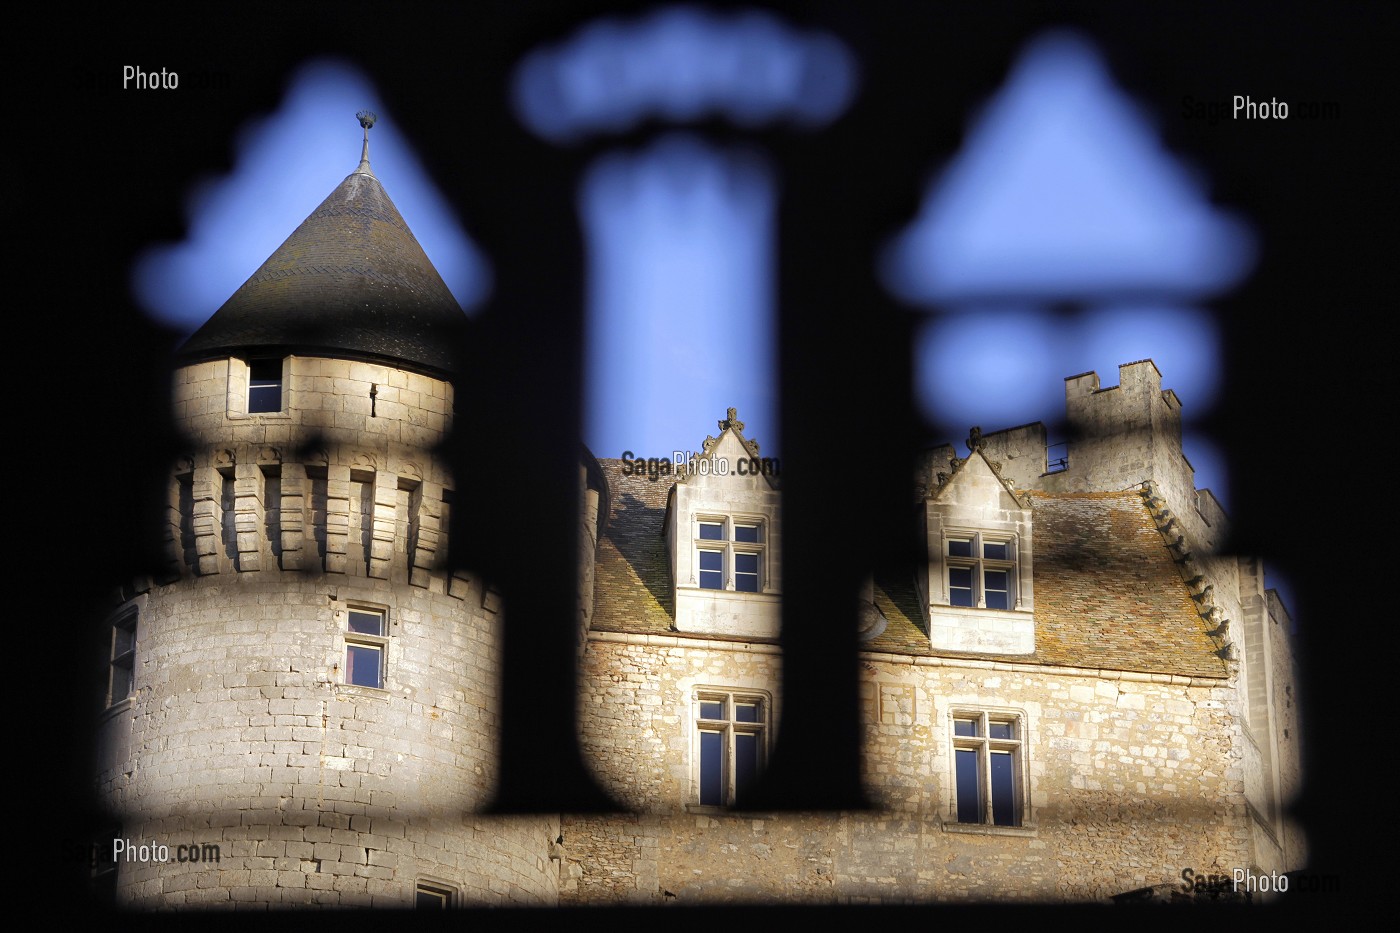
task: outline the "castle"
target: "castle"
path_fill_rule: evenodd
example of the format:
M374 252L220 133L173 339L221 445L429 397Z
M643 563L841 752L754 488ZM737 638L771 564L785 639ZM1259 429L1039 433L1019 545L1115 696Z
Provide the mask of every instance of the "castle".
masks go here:
M910 489L920 555L907 566L872 566L852 624L859 626L865 787L875 810L812 814L745 809L781 730L782 483L731 408L688 469L648 472L627 461L580 457L579 742L597 780L628 813L485 815L497 774L500 643L511 609L489 583L446 562L455 480L436 450L452 428L454 355L465 319L370 168L367 137L362 162L183 348L173 397L189 450L168 479L168 567L126 590L103 630L110 642L97 788L113 817L110 836L135 849L99 867L120 905L141 908L256 905L414 906L699 902L1099 901L1136 892L1190 891L1192 878L1276 874L1301 867L1305 842L1285 811L1300 779L1290 622L1257 561L1221 553L1227 518L1181 454L1180 404L1150 360L1125 365L1107 390L1092 372L1066 380L1067 417L1075 439L1062 462L1050 462L1043 425L969 436L966 457L950 446L930 451ZM832 560L851 560L832 528Z

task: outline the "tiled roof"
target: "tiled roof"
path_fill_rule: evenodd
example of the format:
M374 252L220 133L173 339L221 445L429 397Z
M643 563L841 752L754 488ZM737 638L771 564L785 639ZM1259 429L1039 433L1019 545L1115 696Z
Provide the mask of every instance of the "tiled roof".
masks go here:
M451 349L461 341L466 317L367 163L346 178L206 323L181 347L181 357L193 361L231 354L253 354L268 350L382 360L431 375L451 374L455 367Z
M664 520L668 494L677 479L673 474L661 475L653 482L644 475L623 476L621 459L603 459L599 461L611 489L611 506L607 526L596 551L594 629L612 631L657 634L671 632L674 626L675 606L664 535Z
M1035 565L1034 578L1037 657L1051 664L1224 677L1227 666L1214 652L1216 648L1165 543L1137 491L1103 493L1057 494L1033 493Z
M912 571L876 573L875 600L889 624L880 635L861 646L867 651L1222 678L1226 672L1170 553L1137 491L1078 494L1033 492L1036 652L1029 657L932 651ZM614 497L608 527L597 549L594 629L643 634L673 634L674 602L664 538L666 499L676 477L623 476L621 460L601 460Z

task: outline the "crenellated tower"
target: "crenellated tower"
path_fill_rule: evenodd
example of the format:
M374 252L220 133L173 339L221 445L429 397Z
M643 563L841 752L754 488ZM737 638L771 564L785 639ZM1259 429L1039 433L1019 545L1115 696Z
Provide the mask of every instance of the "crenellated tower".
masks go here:
M359 165L183 347L174 379L175 418L188 443L169 480L168 565L160 578L137 586L110 619L112 648L98 787L110 809L116 838L170 848L170 862L116 861L117 901L134 906L214 905L245 900L277 906L555 902L558 880L548 849L558 834L558 817L504 821L470 813L487 802L495 776L500 596L467 574L445 570L453 481L437 450L452 427L454 350L465 338L466 318L371 169L367 142L374 115L361 113L366 140ZM176 859L179 844L219 853L217 867Z

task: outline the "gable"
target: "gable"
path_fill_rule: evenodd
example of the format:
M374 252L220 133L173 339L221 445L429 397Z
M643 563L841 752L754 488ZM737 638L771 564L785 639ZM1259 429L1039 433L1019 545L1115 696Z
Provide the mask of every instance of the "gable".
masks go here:
M990 518L999 512L1028 510L1029 506L1018 498L1009 482L1005 479L979 449L974 451L949 474L945 474L946 480L936 487L930 498L970 516L985 515Z

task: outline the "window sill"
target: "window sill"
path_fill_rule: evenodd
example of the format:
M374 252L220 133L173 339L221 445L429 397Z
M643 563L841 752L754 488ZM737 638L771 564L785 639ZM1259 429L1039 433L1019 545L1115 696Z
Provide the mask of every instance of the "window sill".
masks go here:
M371 699L386 700L392 695L387 689L352 684L336 683L334 692L337 697L359 697Z
M134 696L129 696L113 704L104 710L99 716L99 723L105 722L116 717L122 713L131 710L134 705Z
M1034 838L1038 836L1038 830L1035 825L1011 826L1003 826L991 824L968 824L953 822L944 822L943 827L944 831L949 832L973 835L1022 837Z
M1007 616L1033 615L1034 611L1033 607L1022 607L1011 609L998 609L985 607L965 606L955 606L950 604L933 603L931 609L958 612L993 614Z
M717 806L689 803L683 805L683 810L686 814L714 818L739 818L750 820L775 819L777 815L769 811L746 810L736 808L732 806Z
M292 415L288 412L268 412L258 413L226 412L226 419L232 420L256 422L261 421L292 421Z

